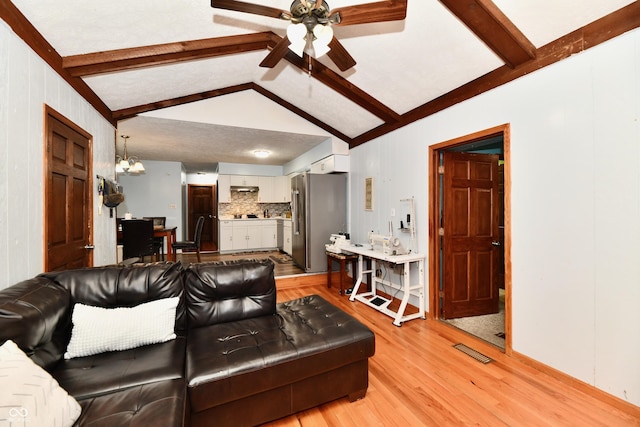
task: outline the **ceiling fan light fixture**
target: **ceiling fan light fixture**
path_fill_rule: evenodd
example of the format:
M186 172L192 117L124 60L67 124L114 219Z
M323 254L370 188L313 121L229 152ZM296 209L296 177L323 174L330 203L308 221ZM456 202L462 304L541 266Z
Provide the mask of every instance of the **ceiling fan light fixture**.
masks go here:
M293 24L292 22L287 28L287 37L291 43L289 46L290 50L300 57L302 57L305 48L306 42L307 29L305 25L301 23Z
M324 55L330 51L329 44L333 38L333 31L331 27L327 25L318 24L314 27L313 32L313 36L315 36L315 40L313 42L313 46L316 59Z

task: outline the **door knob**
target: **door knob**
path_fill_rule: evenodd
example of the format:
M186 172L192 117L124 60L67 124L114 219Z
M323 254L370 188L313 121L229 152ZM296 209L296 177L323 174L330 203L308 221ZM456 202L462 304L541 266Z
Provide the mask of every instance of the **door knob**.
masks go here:
M94 245L86 245L85 244L84 249L93 250L95 248Z
M502 244L498 241L493 241L490 243L494 246L499 246Z

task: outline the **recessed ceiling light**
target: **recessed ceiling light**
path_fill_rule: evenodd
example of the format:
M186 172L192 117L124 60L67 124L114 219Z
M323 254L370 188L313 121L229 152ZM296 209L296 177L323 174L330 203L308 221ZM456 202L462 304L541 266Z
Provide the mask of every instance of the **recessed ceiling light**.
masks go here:
M265 150L255 150L254 153L255 156L259 158L265 158L269 156L270 154L270 152Z

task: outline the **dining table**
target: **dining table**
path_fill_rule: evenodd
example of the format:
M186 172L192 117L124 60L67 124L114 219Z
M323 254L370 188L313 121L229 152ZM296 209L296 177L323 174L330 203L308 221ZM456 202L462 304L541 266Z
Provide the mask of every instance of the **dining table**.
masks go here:
M154 227L154 237L167 237L167 258L172 261L176 262L176 254L173 249L173 245L176 241L176 234L177 226L171 227L157 227L159 228Z

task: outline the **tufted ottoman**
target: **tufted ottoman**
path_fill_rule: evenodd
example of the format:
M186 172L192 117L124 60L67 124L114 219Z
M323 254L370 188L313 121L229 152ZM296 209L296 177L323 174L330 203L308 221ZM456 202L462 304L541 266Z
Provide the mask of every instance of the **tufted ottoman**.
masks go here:
M368 384L368 358L375 353L374 334L363 324L317 295L277 304L275 314L222 323L190 329L187 347L187 378L191 409L191 425L255 425L291 414L345 396L352 401L364 397Z

